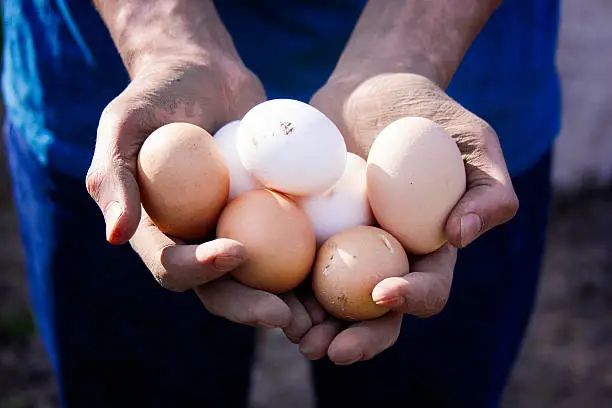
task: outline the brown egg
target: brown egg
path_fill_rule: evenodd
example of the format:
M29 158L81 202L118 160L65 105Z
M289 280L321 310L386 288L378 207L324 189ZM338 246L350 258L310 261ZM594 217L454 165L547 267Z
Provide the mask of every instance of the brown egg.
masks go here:
M200 127L186 123L171 123L156 129L145 141L138 156L138 179L143 207L160 230L169 235L186 240L194 240L202 237L213 228L227 200L229 189L229 172L219 149L208 132Z
M430 120L418 117L407 117L395 121L383 129L373 143L367 160L366 177L368 196L375 217L381 227L395 236L403 245L408 252L414 254L425 254L435 251L446 242L445 225L449 214L466 190L466 174L461 154L455 142L444 128Z
M319 250L312 273L313 291L320 304L331 314L340 319L351 321L359 321L377 318L387 313L390 309L375 304L372 298L372 291L377 284L386 278L403 276L410 272L408 258L400 242L384 230L370 226L358 226L344 230L328 239Z
M231 200L222 213L217 228L217 237L234 239L246 247L247 261L232 273L233 278L248 286L278 294L290 291L299 285L309 273L314 261L316 246L314 231L307 217L294 201L281 194L268 190L251 190Z

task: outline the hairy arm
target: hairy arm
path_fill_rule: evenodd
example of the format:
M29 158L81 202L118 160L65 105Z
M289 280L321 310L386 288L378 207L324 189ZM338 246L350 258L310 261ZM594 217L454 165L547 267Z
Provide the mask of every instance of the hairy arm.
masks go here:
M129 73L132 77L152 60L158 61L165 58L179 58L194 59L206 63L213 57L218 58L229 57L239 59L230 36L219 17L212 1L197 0L93 0L97 9L108 29Z
M370 0L366 6L337 65L334 74L347 78L355 66L360 66L362 76L364 71L374 75L383 72L408 72L423 75L445 89L471 43L502 0L406 0L402 1Z

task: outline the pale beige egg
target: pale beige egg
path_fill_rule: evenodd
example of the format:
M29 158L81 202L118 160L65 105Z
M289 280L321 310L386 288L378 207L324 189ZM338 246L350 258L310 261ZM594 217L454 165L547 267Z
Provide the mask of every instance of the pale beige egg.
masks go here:
M448 132L441 126L428 119L417 117L407 117L392 122L380 132L371 147L367 161L366 178L368 196L374 215L380 226L398 239L410 254L425 254L435 251L446 242L445 225L450 213L466 190L466 176L464 164L458 147Z

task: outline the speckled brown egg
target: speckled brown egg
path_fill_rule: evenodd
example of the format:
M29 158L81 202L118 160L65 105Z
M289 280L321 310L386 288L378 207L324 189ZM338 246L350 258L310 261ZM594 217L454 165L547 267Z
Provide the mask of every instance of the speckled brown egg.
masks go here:
M402 276L409 273L409 263L407 255L400 242L389 233L379 228L370 226L357 226L342 231L329 238L319 249L312 273L313 291L320 304L333 316L348 321L359 321L377 318L387 313L390 309L375 304L372 299L372 291L377 284L386 278Z

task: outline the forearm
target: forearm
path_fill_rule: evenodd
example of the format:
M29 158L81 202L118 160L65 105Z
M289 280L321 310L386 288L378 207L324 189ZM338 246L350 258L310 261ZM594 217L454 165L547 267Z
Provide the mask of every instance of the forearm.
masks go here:
M238 57L232 41L217 13L212 1L197 0L94 0L94 4L108 28L127 69L132 76L152 59L167 58L195 58L205 63L211 58L216 57L220 54Z
M342 55L333 75L350 76L358 65L363 72L373 75L384 72L410 72L425 76L443 88L447 86L473 40L502 0L408 0L402 1L370 0L364 10Z

